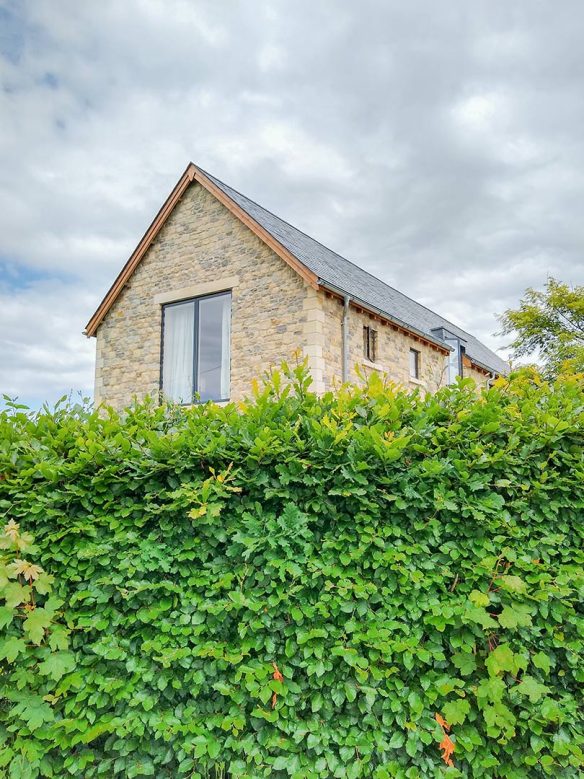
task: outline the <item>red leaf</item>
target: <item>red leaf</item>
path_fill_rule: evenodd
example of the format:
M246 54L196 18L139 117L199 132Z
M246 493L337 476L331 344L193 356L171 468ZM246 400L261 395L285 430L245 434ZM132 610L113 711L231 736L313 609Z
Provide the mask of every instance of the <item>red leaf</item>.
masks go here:
M449 766L453 766L454 764L451 757L455 749L455 745L447 734L444 734L444 738L440 743L439 748L443 751L442 758L445 763Z
M435 718L438 723L443 729L443 730L447 731L451 730L449 725L439 713L435 713Z
M279 670L279 669L276 663L275 662L272 664L274 668L273 679L283 683L284 679L284 678Z
M439 747L442 751L442 760L449 766L454 766L451 756L455 749L455 745L446 732L450 730L450 726L446 721L439 713L435 713L435 719L442 728L444 739L440 742Z

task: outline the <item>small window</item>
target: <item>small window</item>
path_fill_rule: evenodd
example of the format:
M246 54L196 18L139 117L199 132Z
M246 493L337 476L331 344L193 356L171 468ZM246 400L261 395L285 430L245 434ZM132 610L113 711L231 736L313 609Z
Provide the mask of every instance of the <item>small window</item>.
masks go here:
M414 349L410 349L409 356L410 377L412 378L419 379L420 375L420 352Z
M231 293L222 293L166 305L163 308L162 357L162 389L167 398L179 403L192 403L197 395L201 401L216 401L229 399Z
M371 327L367 326L363 326L363 350L364 358L371 362L376 362L377 358L377 331Z

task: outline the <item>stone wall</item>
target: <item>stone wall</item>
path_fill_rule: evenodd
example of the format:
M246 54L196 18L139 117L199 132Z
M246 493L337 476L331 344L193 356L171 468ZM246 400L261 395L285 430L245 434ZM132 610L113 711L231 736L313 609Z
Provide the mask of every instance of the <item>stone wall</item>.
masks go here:
M483 388L487 386L487 385L490 380L489 376L483 372L467 364L463 364L463 376L466 378L472 378L475 382L479 388Z
M307 345L304 351L308 354L317 390L322 390L322 348L313 341L321 326L322 313L317 293L293 270L199 184L192 184L176 207L97 331L95 401L123 408L135 396L139 398L159 393L161 337L161 300L167 301L174 291L187 290L189 294L179 294L175 299L232 288L231 365L231 399L238 400L249 392L252 379L288 357L300 346Z
M446 382L445 357L442 353L408 335L399 332L351 306L349 316L349 364L351 381L359 381L361 376L367 376L370 372L377 371L398 384L411 389L418 387L433 392ZM324 384L327 390L339 385L342 377L342 331L343 303L335 298L326 297L320 292L323 298L324 320L323 328L324 338L324 361L325 365ZM363 356L363 326L370 326L377 330L377 355L375 364L368 361ZM409 359L409 352L412 347L420 353L420 377L418 380L410 378Z

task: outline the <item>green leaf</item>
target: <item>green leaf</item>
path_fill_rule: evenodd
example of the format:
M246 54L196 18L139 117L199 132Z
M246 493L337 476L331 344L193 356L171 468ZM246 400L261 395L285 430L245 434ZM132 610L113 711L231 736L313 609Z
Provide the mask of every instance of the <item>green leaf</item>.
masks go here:
M457 652L452 657L452 663L459 669L461 676L469 676L476 668L476 660L474 655L469 652Z
M502 703L488 704L483 711L483 715L488 728L489 735L497 738L503 733L506 738L511 738L515 733L515 727L516 719L512 711Z
M489 605L490 601L489 595L475 589L471 591L469 598L473 605L480 608L485 607Z
M543 652L539 652L532 656L532 661L535 667L543 671L546 676L549 674L551 666L550 658Z
M272 696L272 690L267 686L259 690L258 696L261 702L265 705L269 701Z
M23 629L33 643L40 644L43 640L46 629L50 626L52 619L52 614L41 608L37 608L30 612L23 624Z
M31 591L30 587L21 585L19 582L9 582L3 589L1 594L5 599L7 608L13 608L29 601Z
M418 736L414 733L409 733L405 746L406 753L412 758L416 756L419 746L419 741Z
M560 719L561 715L561 711L559 706L556 701L549 698L545 698L541 704L540 709L540 713L543 718L548 721L556 722Z
M501 626L510 629L529 626L532 624L532 619L529 611L529 607L519 604L512 606L505 606L499 616L499 622Z
M0 630L10 625L12 621L15 614L14 609L6 606L0 606Z
M39 696L27 696L12 709L13 713L27 723L28 728L32 731L36 730L44 724L54 721L54 713L51 707Z
M545 695L549 692L549 688L539 682L532 676L528 675L524 675L520 683L513 688L513 692L527 696L531 703L535 703L541 699Z
M400 731L396 731L392 736L389 742L389 747L393 749L400 749L405 742L406 738L405 733Z
M492 677L487 679L483 679L478 685L476 693L479 705L484 706L488 703L495 703L501 701L507 688L503 680L497 677Z
M13 636L0 641L0 659L6 659L8 663L13 663L15 661L19 654L23 654L26 650L26 644L24 640Z
M37 592L42 595L47 594L51 591L54 583L54 576L51 575L44 571L34 582L34 586Z
M349 702L353 702L356 699L357 693L355 686L352 684L347 682L344 686L345 692L346 697Z
M221 751L221 745L219 741L213 737L209 737L207 744L207 750L210 757L214 759L218 757Z
M527 592L527 585L521 578L515 575L501 575L497 580L499 586L504 590L517 594L522 594Z
M69 645L68 635L69 637L69 631L60 625L53 625L49 632L48 641L49 645L52 650L67 650Z
M517 668L517 659L515 655L508 644L500 644L490 653L486 660L486 665L490 675L494 676L506 672L516 672Z
M497 622L482 608L472 607L468 607L465 613L466 619L470 621L478 624L485 629L497 627Z
M451 725L462 724L465 720L470 710L470 703L464 699L459 699L445 704L442 709L442 714L446 721Z
M36 779L38 773L35 766L28 760L26 756L21 754L16 756L15 758L10 761L10 779Z
M49 655L43 662L39 664L39 672L44 675L48 676L56 682L67 673L71 672L76 667L75 658L72 653L64 652L57 652Z

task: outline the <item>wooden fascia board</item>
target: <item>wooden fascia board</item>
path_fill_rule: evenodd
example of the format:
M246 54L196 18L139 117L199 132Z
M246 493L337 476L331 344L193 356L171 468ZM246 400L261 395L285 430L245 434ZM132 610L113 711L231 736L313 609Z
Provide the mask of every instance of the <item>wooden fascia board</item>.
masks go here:
M432 340L426 338L420 333L409 329L406 325L397 322L377 311L372 311L366 307L366 304L361 301L357 304L351 300L349 305L358 312L363 313L367 313L372 319L377 319L385 325L389 326L415 340L425 344L430 347L446 355L450 354L450 349L447 347L443 347ZM330 290L325 286L321 285L320 290L326 295L336 299L342 303L344 298L340 294Z
M190 163L135 249L88 323L84 332L88 337L95 336L98 328L159 232L189 186L196 181L208 191L282 259L291 267L314 289L318 289L318 278L281 244L195 166Z
M170 215L172 211L194 178L195 172L194 166L190 164L185 171L150 225L134 251L124 266L86 326L85 333L88 337L95 336L97 329L105 317L138 265L154 239Z
M476 361L472 357L465 353L463 357L463 366L476 370L482 374L486 376L499 376L498 372L493 369L489 369L484 365Z
M499 374L494 370L489 370L482 365L481 365L476 362L471 358L469 358L470 366L471 367L479 372L480 372L486 376L492 376L490 375L498 376Z

